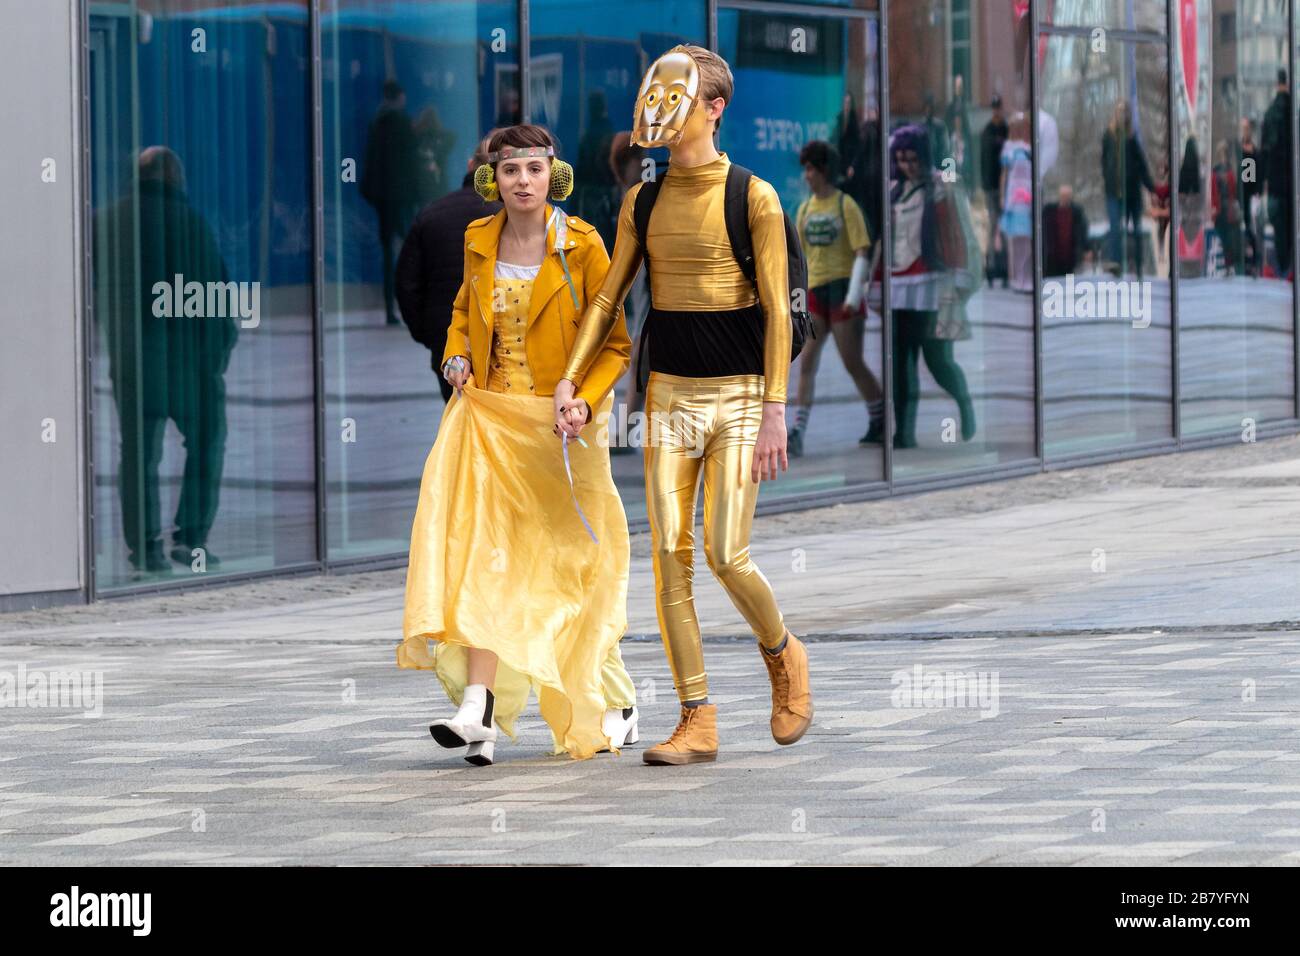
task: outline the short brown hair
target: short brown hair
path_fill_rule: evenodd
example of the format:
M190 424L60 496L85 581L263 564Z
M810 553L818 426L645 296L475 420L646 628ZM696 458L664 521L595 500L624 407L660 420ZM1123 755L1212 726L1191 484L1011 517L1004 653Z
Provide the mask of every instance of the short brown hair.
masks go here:
M559 150L553 137L545 127L533 124L521 124L496 130L491 136L488 142L488 153L496 152L504 148L531 147L553 147L558 157ZM498 163L493 163L494 170Z
M829 179L834 177L838 163L838 153L829 143L819 140L813 140L806 143L802 148L799 155L800 166L808 165L819 171Z
M487 155L490 150L490 144L492 137L498 133L500 129L494 128L487 133L479 142L472 155L472 169L487 163Z
M726 60L716 53L706 48L695 45L686 44L679 47L695 60L700 73L700 96L702 100L709 101L721 97L725 104L729 104L734 94L734 78ZM720 115L715 124L715 130L720 129L722 118Z

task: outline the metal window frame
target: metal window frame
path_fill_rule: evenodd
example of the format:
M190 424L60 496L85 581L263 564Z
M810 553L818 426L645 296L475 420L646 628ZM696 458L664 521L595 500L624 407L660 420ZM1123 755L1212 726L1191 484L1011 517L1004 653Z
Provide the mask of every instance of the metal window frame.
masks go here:
M1040 92L1038 85L1040 39L1043 35L1039 17L1039 4L1031 1L1030 49L1027 60L1031 123L1031 176L1032 180L1031 215L1034 238L1031 247L1033 278L1032 308L1033 312L1033 375L1035 398L1035 451L1040 464L1046 461L1046 430L1045 419L1044 334L1042 311L1043 264L1042 259L1042 188L1040 162Z
M90 603L115 593L135 593L133 588L100 590L97 583L97 540L96 535L94 438L95 434L94 362L97 339L93 285L93 252L94 230L91 142L92 136L89 67L90 45L90 0L77 0L75 11L81 55L72 81L81 85L78 98L80 114L76 120L81 136L80 164L82 197L81 252L82 257L80 333L82 354L78 373L80 378L82 439L82 498L84 545L80 564L85 578L81 590L85 603ZM132 99L132 129L139 130L139 100L134 94L138 84L138 65L133 56L131 67ZM133 44L138 44L139 7L132 4L120 13L130 17ZM139 206L134 211L134 234L139 238Z
M1173 57L1174 52L1172 30L1177 15L1176 0L1166 0L1165 49L1166 65L1167 135L1168 142L1167 159L1170 172L1170 224L1168 234L1168 251L1170 290L1170 331L1172 426L1174 442L1181 447L1182 437L1182 395L1179 311L1180 280L1178 275L1177 240L1181 226L1181 217L1178 200L1178 177L1181 167L1176 161L1178 155L1175 98L1176 85Z
M896 428L896 411L894 395L893 354L894 344L889 252L892 248L892 208L889 185L890 158L889 143L892 126L892 98L890 84L890 45L889 38L890 0L880 0L878 25L879 117L880 182L878 187L881 213L880 217L881 319L881 386L885 400L885 413L882 465L885 483L891 495L896 492L897 484L895 472L893 440Z
M1297 84L1295 75L1297 62L1297 15L1296 8L1300 0L1288 0L1288 26L1286 39L1288 54L1288 81L1291 100L1290 119L1291 134L1292 232L1292 277L1300 276L1300 245L1296 240L1296 212L1300 181L1297 177L1297 161L1300 157L1300 122L1297 115ZM1293 313L1293 394L1295 419L1300 419L1300 291L1293 280L1291 284Z
M316 518L316 564L323 569L328 566L328 553L327 477L325 455L325 332L324 328L325 262L323 119L324 101L321 16L321 0L309 0L309 44L311 52L309 104L313 155L310 162L313 203L312 220L313 251L312 264L312 311L314 463Z
M530 43L531 37L530 0L518 0L517 16L519 67L518 73L520 84L520 104L521 118L524 123L532 123L531 82L531 62Z
M95 554L96 550L95 532L93 379L92 360L96 342L92 275L93 261L93 198L91 184L90 126L91 90L89 75L89 0L77 0L75 11L79 52L77 73L74 81L81 84L78 93L79 115L76 120L80 131L80 155L76 158L80 169L82 200L78 215L82 216L80 254L82 261L81 288L82 306L80 318L81 353L77 373L81 395L80 419L81 437L82 533L84 537L80 558L80 569L83 577L81 591L84 603L92 603L97 599Z

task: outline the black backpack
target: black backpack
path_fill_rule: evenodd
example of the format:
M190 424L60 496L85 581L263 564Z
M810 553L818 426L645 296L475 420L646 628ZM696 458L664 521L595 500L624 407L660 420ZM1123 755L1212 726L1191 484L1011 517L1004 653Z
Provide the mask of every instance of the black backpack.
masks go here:
M724 218L732 253L746 278L756 285L756 269L752 239L748 219L748 191L752 172L743 166L730 164L725 185ZM783 213L786 241L788 289L791 294L800 289L804 307L797 310L791 304L791 363L799 355L806 341L816 336L807 308L807 265L797 231L787 214ZM646 241L651 213L663 180L662 176L643 182L634 202L633 218L648 275L651 264ZM637 385L643 389L648 375L643 374L647 334L643 333L637 364Z

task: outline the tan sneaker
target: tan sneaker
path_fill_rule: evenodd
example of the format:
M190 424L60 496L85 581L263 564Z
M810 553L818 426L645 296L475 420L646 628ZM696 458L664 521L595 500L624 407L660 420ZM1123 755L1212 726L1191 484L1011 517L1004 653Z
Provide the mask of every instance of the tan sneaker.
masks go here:
M772 687L772 713L770 723L772 733L776 742L783 745L793 744L801 738L810 726L813 718L813 705L809 684L807 653L804 645L787 630L785 647L779 655L770 654L760 645L759 649L768 671Z
M643 759L646 764L661 765L677 765L716 761L718 745L716 717L716 704L702 704L694 707L682 706L679 723L668 741L643 751Z

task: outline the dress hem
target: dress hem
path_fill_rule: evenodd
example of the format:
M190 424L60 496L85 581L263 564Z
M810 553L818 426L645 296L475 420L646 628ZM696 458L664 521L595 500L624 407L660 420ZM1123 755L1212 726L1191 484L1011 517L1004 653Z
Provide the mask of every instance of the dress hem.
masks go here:
M499 650L483 646L462 638L457 638L445 632L425 632L406 636L396 650L397 664L400 669L431 671L437 676L444 690L455 705L461 705L452 689L437 671L436 657L428 651L428 641L458 645L467 649L490 651L498 656L498 666L504 666L528 679L533 688L546 687L558 694L568 702L568 697L562 685L541 679L527 669L507 660ZM576 753L557 743L557 749L551 751L552 756L567 755L574 759L590 759L602 750L596 749L589 754ZM494 718L494 723L506 734L512 743L518 742L518 735L512 722L507 726ZM569 721L558 736L552 728L552 736L561 741L573 727L572 706L569 702ZM605 736L606 751L621 756L621 749L613 747L609 739ZM420 662L421 654L428 660L427 664ZM412 650L412 645L421 649L419 653Z

